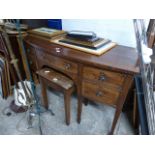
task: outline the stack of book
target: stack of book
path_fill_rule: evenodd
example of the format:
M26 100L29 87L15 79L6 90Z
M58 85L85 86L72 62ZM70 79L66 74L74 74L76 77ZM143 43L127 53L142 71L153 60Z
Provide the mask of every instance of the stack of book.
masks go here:
M58 41L65 43L79 46L88 48L93 49L97 49L111 42L109 39L97 38L93 39L89 40L91 39L87 40L82 40L69 37L66 36L66 37Z
M85 36L83 35L80 36L77 32L77 35L73 34L75 35L72 34L72 36L69 32L65 37L59 40L59 42L60 42L64 43L78 46L87 48L96 50L97 49L98 49L109 43L111 43L111 40L98 37L95 35L89 36L89 38L87 34L87 37L83 37Z
M48 28L42 27L40 28L38 28L30 30L28 32L29 35L35 37L42 39L44 39L50 41L53 39L56 39L54 38L62 36L67 33L65 31Z

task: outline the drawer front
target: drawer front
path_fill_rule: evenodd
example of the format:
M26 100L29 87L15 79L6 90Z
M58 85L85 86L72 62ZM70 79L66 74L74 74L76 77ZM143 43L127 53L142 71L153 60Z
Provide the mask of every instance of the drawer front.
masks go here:
M58 69L72 73L77 74L78 70L78 66L77 64L65 59L54 56L43 52L44 51L38 52L37 50L37 58L38 60L43 62L48 65L57 69Z
M99 85L91 83L84 81L83 80L82 87L82 95L87 98L99 102L112 105L116 105L118 97L119 97L120 92L114 87L105 86L101 87Z
M125 75L123 74L118 73L110 71L100 69L88 67L84 67L83 71L83 75L84 79L92 80L100 82L106 82L117 85L122 85L124 81L125 77Z

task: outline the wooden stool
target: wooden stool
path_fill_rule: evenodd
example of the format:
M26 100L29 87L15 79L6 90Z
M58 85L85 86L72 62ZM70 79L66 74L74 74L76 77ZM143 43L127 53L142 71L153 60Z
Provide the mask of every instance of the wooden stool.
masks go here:
M64 93L64 97L65 111L66 124L69 125L70 123L70 102L71 96L74 90L74 84L72 80L62 74L55 71L51 69L47 68L44 68L38 71L37 72L38 76L39 74L40 85L41 83L42 98L44 106L48 109L48 101L47 94L46 90L47 86L52 88L58 91L60 91Z

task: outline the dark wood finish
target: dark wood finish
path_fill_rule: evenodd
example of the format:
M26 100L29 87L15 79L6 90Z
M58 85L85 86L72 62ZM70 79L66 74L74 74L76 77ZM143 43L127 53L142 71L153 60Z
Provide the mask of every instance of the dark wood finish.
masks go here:
M42 98L42 102L44 105L47 110L48 108L48 103L47 90L46 82L43 80L45 79L40 76L39 77L39 79L41 86L41 90Z
M82 86L82 95L87 98L93 100L100 102L106 103L111 105L115 105L117 100L120 93L116 88L109 86L104 86L100 87L100 85L95 83L94 84L90 82L83 81Z
M9 36L10 42L12 46L13 52L18 60L18 65L20 72L20 73L22 77L22 79L25 79L26 75L25 77L24 65L23 67L22 57L20 53L20 51L17 39L16 35L13 35L9 34Z
M38 83L38 78L36 74L37 69L36 56L35 48L32 46L28 44L25 44L26 51L26 55L28 60L28 64L30 68L30 71L33 79L35 83ZM27 80L30 80L30 77L27 76Z
M153 47L155 43L155 19L150 19L147 31L147 36L148 46L149 48L153 48Z
M38 59L42 61L44 61L44 63L49 64L54 68L58 69L72 73L78 74L77 73L77 64L72 62L65 59L64 59L57 57L51 55L43 52L40 52ZM51 62L52 59L52 64Z
M82 106L82 103L84 99L82 95L82 77L81 79L83 70L83 65L82 64L78 64L79 68L78 66L78 79L76 84L77 86L77 92L78 102L77 117L77 122L80 123L81 121Z
M66 120L66 124L69 125L70 123L71 118L70 114L71 112L70 111L71 107L71 103L70 102L71 96L74 90L74 87L72 87L69 89L64 91L64 98L65 110L65 114L66 118L65 116Z
M42 51L43 51L52 55L58 56L60 58L62 57L72 61L72 62L76 62L79 63L96 67L100 69L107 69L112 71L117 72L134 75L134 74L139 72L139 67L138 69L137 64L138 54L137 54L135 49L130 47L122 46L119 45L104 54L100 56L97 56L93 55L83 52L76 50L75 50L58 45L55 44L44 40L32 37L29 37L25 38L25 41L30 44L34 47L36 47ZM56 49L59 48L61 52L56 52Z
M74 84L72 80L62 74L59 74L61 73L54 71L56 70L52 70L51 68L44 68L38 71L37 72L38 75L43 77L47 79L47 80L52 82L56 84L57 85L58 85L64 89L66 89L66 90L71 88Z
M105 70L98 69L90 67L84 67L83 72L83 78L86 79L98 81L104 81L102 82L112 83L118 85L122 85L123 82L125 78L125 75L123 74L112 72Z
M16 35L12 34L8 34L11 44L13 51L13 52L18 60L18 65L20 72L22 76L22 79L25 79L25 73L21 57L18 43ZM4 40L4 38L2 34L2 32L0 32L0 53L2 53L6 58L10 58L9 54L7 50L7 46ZM20 80L16 77L18 81ZM11 84L15 84L14 82ZM13 65L12 68L14 68Z
M34 38L29 36L25 40L28 44L34 47L36 52L37 68L40 69L46 66L50 67L59 71L63 73L67 76L71 78L74 82L77 88L78 104L77 116L77 120L80 124L81 119L82 109L82 103L85 97L86 98L102 103L110 105L116 108L116 110L112 126L110 133L113 134L117 122L130 87L131 87L132 80L135 74L139 72L137 65L138 56L135 50L131 48L119 45L102 55L98 56L93 55L69 48L52 43L41 39ZM69 63L69 70L64 67L65 63Z
M69 125L70 123L70 102L71 96L75 88L74 89L74 84L72 80L71 80L67 77L62 74L59 73L49 68L44 68L38 71L37 72L38 75L40 80L42 92L42 100L45 107L46 108L48 109L48 104L47 91L46 93L47 87L50 87L58 91L60 91L64 93L64 98L65 112L66 124Z
M110 130L109 134L113 134L118 120L121 113L123 107L123 103L124 103L127 96L130 88L131 88L133 81L133 77L128 75L126 78L126 80L124 81L122 93L121 92L117 102L115 114L114 119L112 125L111 132Z

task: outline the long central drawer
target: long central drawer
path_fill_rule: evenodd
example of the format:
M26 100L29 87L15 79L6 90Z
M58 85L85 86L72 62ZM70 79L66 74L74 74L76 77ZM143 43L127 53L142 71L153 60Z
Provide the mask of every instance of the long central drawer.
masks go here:
M37 51L37 60L38 58L41 62L45 62L45 64L46 64L57 69L65 71L72 73L77 74L78 70L78 65L75 63L65 59L58 57L45 53L42 51L38 52L40 51Z

